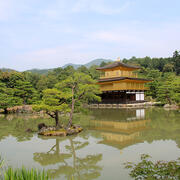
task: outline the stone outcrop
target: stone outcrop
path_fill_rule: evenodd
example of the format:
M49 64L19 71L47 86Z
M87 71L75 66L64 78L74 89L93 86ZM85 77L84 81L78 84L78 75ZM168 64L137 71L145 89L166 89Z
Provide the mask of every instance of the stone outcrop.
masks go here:
M81 126L77 125L73 125L73 126L67 129L66 132L67 130L67 135L71 135L76 134L82 131L83 129Z
M16 106L9 108L7 108L7 112L10 113L32 113L33 111L32 106L30 105L25 105L21 106Z
M176 110L179 109L179 106L178 106L174 104L170 105L171 104L165 104L163 107L166 109Z
M83 129L82 127L78 125L74 125L69 128L66 128L68 129L61 127L63 128L57 128L53 126L47 126L43 123L42 123L38 125L39 132L38 133L39 135L50 136L67 136L76 134L82 131Z

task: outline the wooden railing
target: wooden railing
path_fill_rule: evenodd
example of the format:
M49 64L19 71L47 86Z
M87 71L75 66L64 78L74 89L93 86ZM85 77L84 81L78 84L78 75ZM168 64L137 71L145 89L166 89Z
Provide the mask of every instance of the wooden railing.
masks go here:
M100 76L100 79L110 78L119 77L128 77L137 78L137 76L138 78L137 73L135 73L128 71L114 71L116 72L111 71L110 72L106 72L105 74Z
M149 88L144 86L144 83L134 83L124 82L122 83L106 84L100 86L100 90L103 91L119 90L148 90Z

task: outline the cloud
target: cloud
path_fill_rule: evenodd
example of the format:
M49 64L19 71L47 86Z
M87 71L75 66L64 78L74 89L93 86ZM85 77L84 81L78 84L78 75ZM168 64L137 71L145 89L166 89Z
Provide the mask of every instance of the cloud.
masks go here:
M114 2L116 1L112 2L105 0L57 0L44 2L43 0L36 1L36 0L27 1L21 0L15 1L17 0L0 0L0 21L8 21L13 20L24 21L45 23L46 22L50 22L50 20L66 20L74 14L89 13L96 13L104 15L109 15L118 14L123 12L129 8L132 4L132 2L130 1L118 2L120 1Z
M31 3L35 0L28 1L20 0L16 1L18 0L0 0L0 21L11 21L15 22L15 20L19 20L24 18L24 16L31 12L33 8L32 9L32 5Z
M119 50L120 55L125 57L138 56L142 57L143 56L152 56L157 57L170 56L174 50L178 48L180 45L180 37L178 36L177 35L180 30L180 24L176 22L174 23L167 23L156 26L150 27L152 26L145 24L147 23L142 23L138 22L138 24L134 24L133 22L131 23L125 24L121 24L122 27L120 27L112 28L106 31L105 30L96 32L93 32L85 36L88 38L89 36L89 41L95 43L93 44L97 44L99 43L103 44L102 47L107 46L109 46L109 51L113 52L116 54Z
M93 12L101 14L110 15L114 14L118 14L122 12L128 8L131 4L130 1L126 1L126 2L119 5L119 3L117 3L117 6L111 6L112 2L109 3L111 4L105 3L105 0L78 0L76 4L74 6L72 10L72 11L77 13L80 12Z
M74 63L79 64L79 63L83 64L93 59L98 57L98 55L90 51L89 50L88 44L71 44L73 45L60 46L52 48L48 48L42 49L35 51L24 53L16 56L15 58L18 65L17 69L24 70L24 64L26 67L33 68L50 68L59 67L64 65L68 63ZM19 63L22 62L22 65Z
M4 60L3 65L14 67L18 69L25 69L34 67L41 68L46 68L62 66L66 63L85 63L96 58L110 58L115 59L119 56L123 58L134 56L140 57L145 56L170 56L174 50L180 47L180 35L179 37L180 25L178 16L170 11L163 13L160 11L164 18L157 19L156 11L154 11L154 1L144 7L141 0L91 0L56 0L50 1L38 0L0 0L0 36L1 42L0 47L2 50L0 56L0 61ZM7 21L7 23L1 23L1 21ZM160 6L157 6L158 11Z
M13 7L13 1L11 0L1 0L0 3L0 21L4 21L9 19L12 15Z
M45 8L44 8L39 12L39 16L41 17L53 19L64 19L66 16L74 14L83 13L96 13L106 15L118 14L123 12L129 8L132 3L130 1L126 1L123 3L118 2L114 5L112 2L104 0L62 0L60 1L55 1Z
M91 36L92 39L101 41L109 43L131 43L135 44L136 43L140 43L142 42L141 38L137 37L135 33L131 31L128 32L127 30L126 32L119 30L120 31L115 30L113 31L103 31L92 33Z
M43 68L52 68L62 66L67 63L84 64L94 59L99 58L106 58L115 59L118 57L125 58L129 58L133 56L140 57L146 56L157 57L164 57L171 56L174 50L175 50L179 47L180 37L177 35L180 30L180 24L165 24L158 27L151 28L142 23L141 26L138 22L138 25L134 25L129 26L124 24L123 28L117 27L113 29L107 31L87 32L82 33L82 39L78 41L73 39L70 43L59 46L57 46L50 48L44 48L37 50L32 51L28 51L25 53L20 53L18 56L14 57L16 64L13 65L18 69Z

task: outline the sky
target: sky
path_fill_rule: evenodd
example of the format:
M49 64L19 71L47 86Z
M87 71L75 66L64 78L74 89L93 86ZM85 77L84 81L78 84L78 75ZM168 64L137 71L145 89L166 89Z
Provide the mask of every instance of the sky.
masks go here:
M5 67L15 69L21 71L34 68L53 68L62 66L68 63L83 64L98 58L102 58L116 60L117 57L124 58L129 58L133 56L140 57L150 56L151 57L167 57L171 56L175 50L180 50L180 0L0 0L0 68Z

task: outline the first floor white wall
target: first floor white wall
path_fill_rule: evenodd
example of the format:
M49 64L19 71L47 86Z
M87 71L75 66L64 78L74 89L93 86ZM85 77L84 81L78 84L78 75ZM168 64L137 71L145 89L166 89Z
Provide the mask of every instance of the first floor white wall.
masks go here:
M143 101L144 99L144 92L136 92L136 101Z

